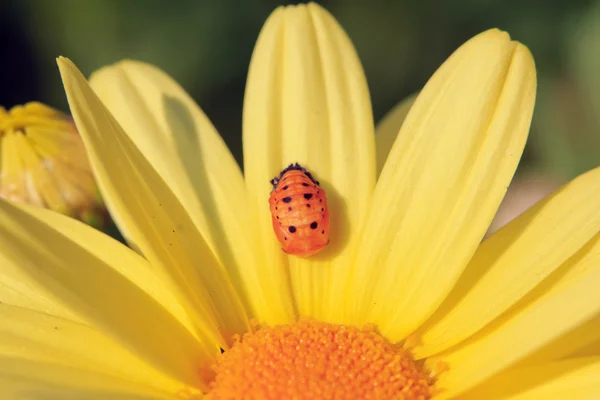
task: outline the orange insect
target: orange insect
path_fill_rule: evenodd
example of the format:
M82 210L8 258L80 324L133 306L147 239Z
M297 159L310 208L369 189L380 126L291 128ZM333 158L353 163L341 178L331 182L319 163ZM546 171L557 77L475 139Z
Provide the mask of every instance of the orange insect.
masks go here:
M269 201L273 227L276 235L285 253L305 257L316 254L329 244L330 219L325 191L321 188L319 184L306 169L295 163L288 166L276 177L270 181L273 185L273 189L270 195Z

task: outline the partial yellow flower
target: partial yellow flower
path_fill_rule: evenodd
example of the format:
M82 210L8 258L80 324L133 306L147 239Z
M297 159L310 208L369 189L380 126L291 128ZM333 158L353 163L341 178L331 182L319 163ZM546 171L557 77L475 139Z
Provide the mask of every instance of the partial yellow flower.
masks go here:
M435 73L410 106L399 107L381 126L374 127L366 81L352 43L330 14L317 5L278 8L266 22L251 60L244 109L244 176L205 114L169 76L151 65L127 60L99 70L89 84L69 59L58 60L71 109L109 207L137 253L79 222L42 210L0 201L0 381L0 392L8 397L207 399L369 399L483 398L487 399L588 398L600 395L600 218L600 168L580 176L481 242L519 162L531 121L536 89L535 67L529 50L496 29L485 32L464 43ZM315 174L327 192L332 219L331 245L315 257L303 259L283 254L271 229L268 207L269 179L290 162L299 162Z
M104 207L95 182L83 143L71 118L58 111L38 102L32 102L21 106L16 106L7 111L0 106L0 197L13 201L48 208L80 219L95 226L101 226L105 217Z

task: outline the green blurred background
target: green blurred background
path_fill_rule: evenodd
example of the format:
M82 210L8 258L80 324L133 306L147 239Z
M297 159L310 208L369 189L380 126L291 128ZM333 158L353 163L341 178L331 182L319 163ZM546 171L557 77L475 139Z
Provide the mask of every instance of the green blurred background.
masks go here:
M319 2L336 16L354 41L364 66L371 90L375 118L379 119L399 100L419 89L428 77L455 48L472 36L491 27L499 27L530 48L536 60L539 81L538 98L531 135L518 176L533 175L552 186L600 164L600 0L547 1L539 0L371 1L331 0ZM0 68L0 104L6 107L33 100L39 100L67 111L66 103L55 62L57 55L69 56L87 76L95 69L123 58L143 60L157 65L176 78L202 106L222 134L237 158L241 161L241 114L246 73L253 46L262 24L272 10L282 3L274 1L238 1L78 0L53 0L5 1L0 2L0 34L3 46Z

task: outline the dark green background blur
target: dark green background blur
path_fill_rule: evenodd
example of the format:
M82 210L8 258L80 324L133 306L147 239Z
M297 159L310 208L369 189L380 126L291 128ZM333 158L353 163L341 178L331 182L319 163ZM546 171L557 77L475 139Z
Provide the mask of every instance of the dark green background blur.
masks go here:
M538 97L532 130L520 172L532 173L557 181L563 181L600 164L600 1L574 0L570 1L526 0L492 1L481 0L433 1L406 0L380 2L331 0L319 2L336 16L353 40L363 63L371 90L375 118L379 118L400 99L420 88L429 76L458 45L481 31L494 26L503 29L532 49L538 69ZM241 161L241 114L246 73L253 46L262 24L269 14L280 2L263 0L259 1L55 0L9 1L1 0L0 5L0 35L2 46L0 69L0 104L6 107L33 100L42 101L66 111L66 103L55 61L57 55L70 57L87 76L95 69L123 58L139 59L155 64L176 78L192 95L207 113L222 134L237 158Z

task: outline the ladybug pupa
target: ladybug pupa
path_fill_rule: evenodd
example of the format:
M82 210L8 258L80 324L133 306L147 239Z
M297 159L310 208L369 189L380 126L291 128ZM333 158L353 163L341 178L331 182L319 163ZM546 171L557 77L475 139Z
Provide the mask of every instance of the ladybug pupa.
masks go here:
M297 163L295 163L282 170L278 176L271 180L273 188L269 198L269 202L274 232L285 253L302 257L312 256L326 247L329 243L330 219L325 191L321 188L318 181L314 179L311 173Z

